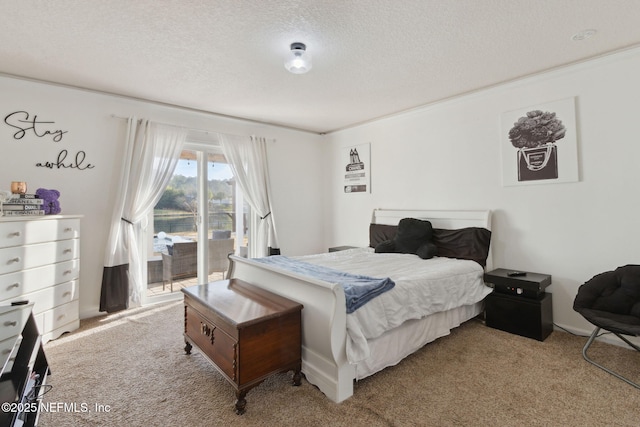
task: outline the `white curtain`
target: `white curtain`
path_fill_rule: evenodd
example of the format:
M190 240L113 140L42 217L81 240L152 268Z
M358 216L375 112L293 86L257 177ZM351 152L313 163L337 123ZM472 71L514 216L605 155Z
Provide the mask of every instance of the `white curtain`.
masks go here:
M148 213L156 205L173 174L178 162L187 133L186 129L137 119L133 117L128 119L127 139L123 159L123 168L113 213L104 269L100 304L100 310L110 312L127 308L131 305L139 305L146 285L143 281L143 269L146 260L140 258L140 253Z
M267 160L267 143L265 139L253 136L247 137L219 134L220 140L224 154L242 191L244 196L255 214L259 217L258 226L249 245L249 257L262 257L270 255L277 251L278 245L273 212L271 202L268 165Z

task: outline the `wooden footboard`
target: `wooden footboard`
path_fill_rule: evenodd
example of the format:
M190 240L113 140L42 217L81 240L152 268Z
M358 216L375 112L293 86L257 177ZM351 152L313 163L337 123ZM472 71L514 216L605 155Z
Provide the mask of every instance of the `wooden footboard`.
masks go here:
M346 355L346 306L343 288L338 285L303 276L275 267L237 256L230 256L231 263L229 277L237 278L303 304L302 317L302 371L309 382L315 385L334 402L340 402L353 395L353 382L355 378L355 369L348 361Z

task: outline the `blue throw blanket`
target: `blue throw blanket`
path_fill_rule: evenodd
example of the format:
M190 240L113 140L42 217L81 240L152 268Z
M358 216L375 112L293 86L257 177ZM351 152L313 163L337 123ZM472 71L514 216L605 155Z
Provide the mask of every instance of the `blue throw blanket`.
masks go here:
M394 287L395 283L389 278L380 279L343 272L326 267L308 263L292 259L280 255L261 258L256 258L255 261L283 268L289 271L319 279L327 282L341 285L344 289L346 300L346 309L347 313L352 313L370 300Z

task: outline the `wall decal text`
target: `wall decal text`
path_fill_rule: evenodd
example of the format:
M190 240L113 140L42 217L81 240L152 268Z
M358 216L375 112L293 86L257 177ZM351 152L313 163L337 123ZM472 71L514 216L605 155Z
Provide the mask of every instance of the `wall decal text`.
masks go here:
M69 131L58 129L54 126L55 122L38 119L38 115L32 115L26 111L21 110L7 114L4 118L4 123L15 130L12 136L16 140L20 140L27 136L34 136L40 138L50 138L54 142L60 142ZM73 169L82 170L93 169L95 165L87 162L85 151L80 150L75 153L75 156L69 154L68 149L62 149L58 154L55 161L37 162L34 166L51 169Z
M29 112L23 111L16 111L5 116L4 121L7 125L18 130L13 134L13 138L17 140L22 139L28 132L32 132L36 136L41 138L51 136L54 142L58 142L62 140L64 134L68 132L63 130L52 130L45 125L53 124L56 122L38 120L37 115L30 116Z
M42 162L36 163L36 167L42 167L52 169L71 168L80 170L91 169L95 167L95 165L88 163L84 165L86 154L84 151L78 151L76 154L74 159L66 163L65 162L68 155L68 150L62 150L58 155L55 162Z

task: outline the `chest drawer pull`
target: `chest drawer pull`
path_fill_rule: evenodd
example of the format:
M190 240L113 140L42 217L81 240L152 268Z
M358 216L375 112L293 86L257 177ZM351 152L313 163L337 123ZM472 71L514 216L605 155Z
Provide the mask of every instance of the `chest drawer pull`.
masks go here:
M64 230L64 232L72 232L73 230L73 228L71 227L66 227Z
M72 249L70 248L66 248L68 249L64 249L63 252L64 254L71 253L72 251Z
M216 328L215 326L211 327L208 325L204 323L201 323L201 332L203 335L210 336L212 335Z
M8 260L8 264L14 263L18 263L22 260L21 259L20 257L16 257Z
M4 349L1 354L2 354L3 356L8 354L12 351L9 349Z
M7 236L10 237L18 237L22 234L21 233L20 231L16 231L11 233Z
M201 323L201 334L206 336L210 338L210 342L212 346L213 345L215 341L215 337L214 332L216 330L216 326L211 327L205 323Z
M63 298L71 295L71 291L68 291L64 292L62 296Z
M7 290L9 290L13 288L18 288L20 287L20 283L18 282L16 282L7 287Z
M5 321L4 324L4 326L9 327L17 326L17 321Z
M63 275L68 275L72 273L72 270L65 270L63 273Z

